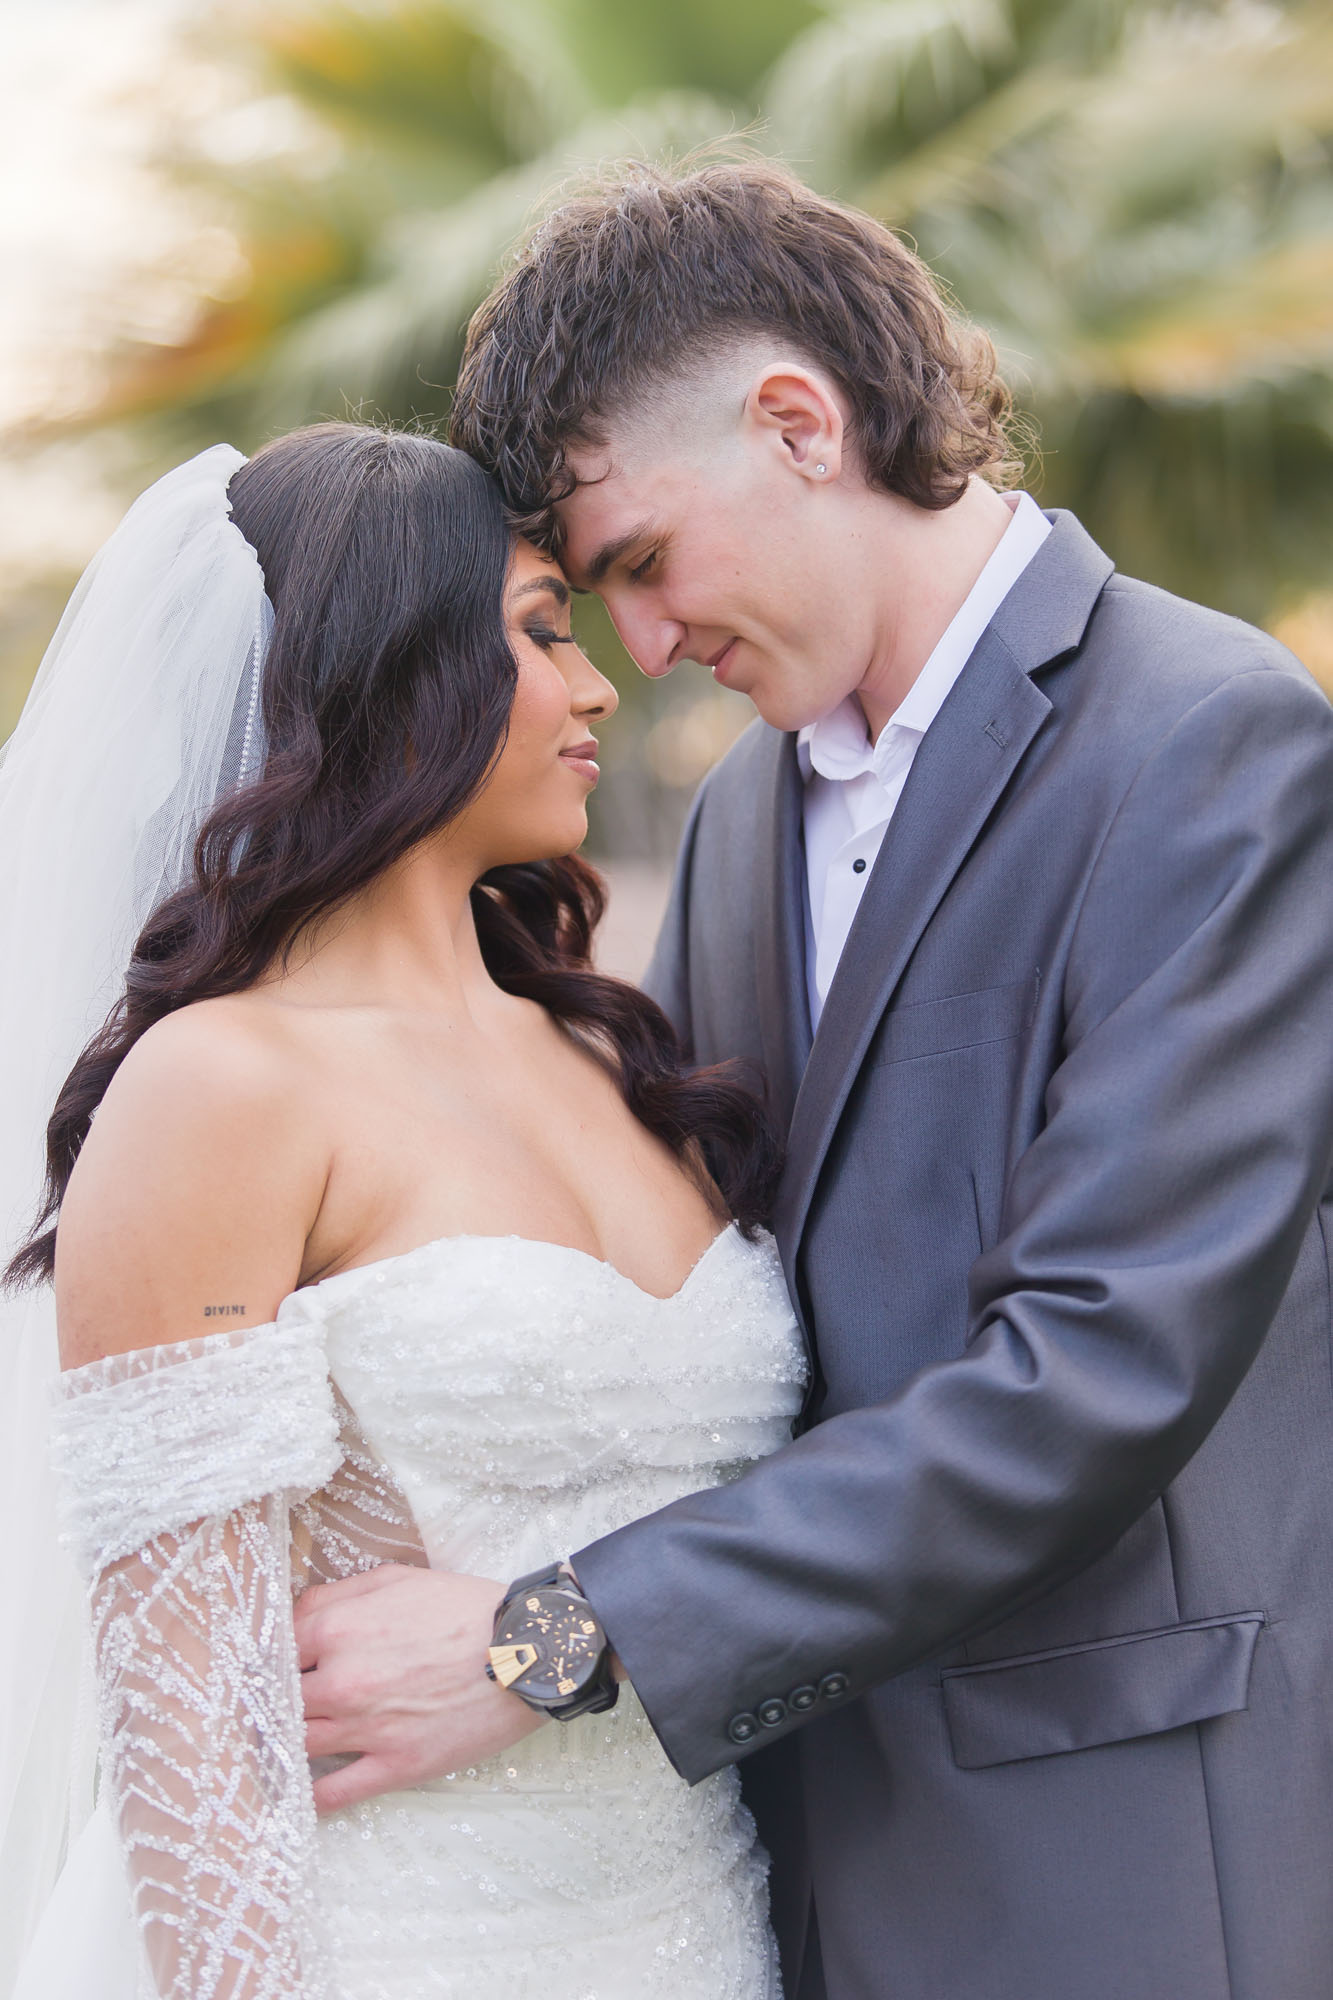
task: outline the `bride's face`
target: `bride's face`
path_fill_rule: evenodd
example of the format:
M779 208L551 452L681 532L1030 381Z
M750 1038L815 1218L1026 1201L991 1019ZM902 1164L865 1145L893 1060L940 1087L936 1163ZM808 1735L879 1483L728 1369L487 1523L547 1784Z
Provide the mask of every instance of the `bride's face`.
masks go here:
M598 776L593 725L614 713L619 701L613 685L594 667L570 637L570 589L559 567L522 539L516 543L505 596L506 629L518 671L506 742L484 787L463 817L486 867L560 856L574 851L587 835L587 802Z

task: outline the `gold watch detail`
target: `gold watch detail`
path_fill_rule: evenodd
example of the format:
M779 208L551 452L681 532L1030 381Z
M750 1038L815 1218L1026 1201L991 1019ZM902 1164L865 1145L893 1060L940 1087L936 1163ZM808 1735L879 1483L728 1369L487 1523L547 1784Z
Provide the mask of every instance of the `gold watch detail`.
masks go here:
M538 1661L538 1652L535 1646L528 1644L511 1644L488 1647L488 1656L496 1681L507 1688Z

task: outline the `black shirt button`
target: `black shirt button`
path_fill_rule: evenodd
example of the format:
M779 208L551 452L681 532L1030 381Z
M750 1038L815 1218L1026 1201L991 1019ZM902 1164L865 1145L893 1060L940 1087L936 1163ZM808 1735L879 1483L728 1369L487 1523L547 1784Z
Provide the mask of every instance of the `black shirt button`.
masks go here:
M817 1690L813 1685L805 1684L793 1690L788 1697L788 1705L791 1710L799 1712L807 1711L814 1706L817 1700Z
M858 857L853 863L853 872L860 874L864 872L867 866L866 859Z
M743 1744L753 1740L758 1733L759 1725L754 1715L747 1712L743 1712L733 1717L727 1727L727 1734L734 1743Z
M847 1675L839 1670L825 1676L819 1684L818 1691L819 1696L830 1701L838 1700L848 1692L849 1683Z
M781 1698L774 1697L765 1699L759 1706L757 1712L760 1722L767 1727L774 1727L785 1721L787 1714L787 1705Z

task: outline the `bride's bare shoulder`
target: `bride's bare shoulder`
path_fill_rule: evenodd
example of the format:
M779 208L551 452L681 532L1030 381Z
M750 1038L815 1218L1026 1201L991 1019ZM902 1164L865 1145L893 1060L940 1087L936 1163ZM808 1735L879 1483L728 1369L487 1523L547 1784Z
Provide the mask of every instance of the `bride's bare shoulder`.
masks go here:
M329 1144L306 1044L288 1012L247 994L192 1004L152 1026L125 1057L95 1115L66 1191L57 1232L56 1287L62 1356L67 1367L112 1352L194 1337L222 1324L263 1324L299 1281L305 1243L319 1208L328 1171Z

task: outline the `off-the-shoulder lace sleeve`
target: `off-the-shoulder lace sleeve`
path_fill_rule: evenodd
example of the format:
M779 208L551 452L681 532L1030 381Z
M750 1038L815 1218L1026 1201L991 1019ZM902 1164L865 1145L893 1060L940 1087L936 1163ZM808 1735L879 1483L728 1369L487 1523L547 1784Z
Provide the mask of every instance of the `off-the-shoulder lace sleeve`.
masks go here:
M125 1855L153 1995L165 2000L322 2000L327 1991L315 1930L312 1880L315 1828L291 1609L288 1511L293 1502L329 1481L339 1463L338 1427L319 1328L297 1323L236 1330L101 1360L61 1377L53 1427L53 1454L62 1494L64 1532L89 1579L99 1691L102 1771Z

